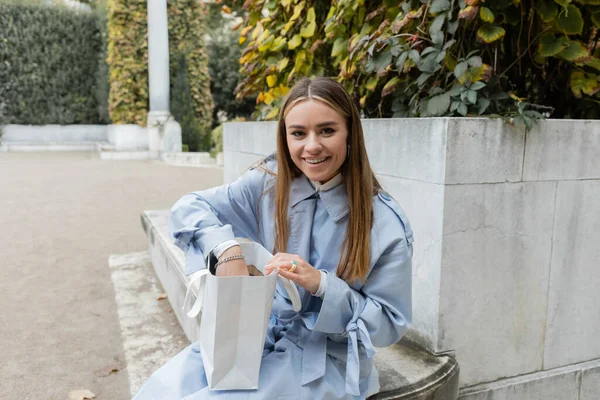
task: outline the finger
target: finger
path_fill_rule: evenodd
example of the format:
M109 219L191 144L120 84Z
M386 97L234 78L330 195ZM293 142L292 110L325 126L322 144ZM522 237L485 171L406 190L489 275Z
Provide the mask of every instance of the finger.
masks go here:
M272 264L274 265L280 270L284 270L288 271L293 268L292 260L288 260L290 261L283 261L276 263ZM301 266L299 262L297 262L296 267L296 268L293 273L298 273Z
M270 275L273 271L275 269L272 265L268 264L269 265L266 265L264 269L265 273L265 275Z
M299 284L300 277L298 274L294 273L290 273L290 272L283 269L279 269L278 271L279 275L292 281Z

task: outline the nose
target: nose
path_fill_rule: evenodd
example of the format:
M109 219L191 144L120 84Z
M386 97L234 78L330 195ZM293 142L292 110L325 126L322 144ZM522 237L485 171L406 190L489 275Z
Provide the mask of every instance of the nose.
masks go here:
M307 138L307 142L305 146L306 151L313 154L317 154L322 150L322 146L320 142L320 138L319 135L314 132L310 132L310 133Z

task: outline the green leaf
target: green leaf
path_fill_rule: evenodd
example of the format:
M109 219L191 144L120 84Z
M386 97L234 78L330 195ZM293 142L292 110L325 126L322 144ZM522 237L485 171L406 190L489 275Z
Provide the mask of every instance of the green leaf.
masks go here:
M408 53L409 58L414 62L417 63L419 62L421 57L420 56L419 52L417 50L413 49L414 50L410 50Z
M432 39L433 44L439 47L443 44L444 35L443 32L439 31L432 31L430 35Z
M375 69L377 72L381 72L391 63L392 59L392 55L390 51L381 51L383 52L378 53L374 59L374 63Z
M436 56L435 61L436 63L440 63L444 60L446 55L446 51L440 51Z
M408 57L408 53L407 51L400 54L400 55L396 61L396 65L397 69L400 73L403 71L405 64L406 61Z
M399 77L394 77L389 81L385 84L382 90L382 97L385 97L393 93L400 82L401 82Z
M283 37L277 37L274 42L270 49L271 52L277 52L283 49L287 43L286 39Z
M438 32L442 29L446 16L445 14L441 14L436 17L435 18L431 24L429 30L430 34L433 34L433 32Z
M585 61L585 65L600 71L600 59L599 59L595 57L590 57L589 59Z
M455 34L457 30L459 25L458 21L454 21L452 22L448 22L447 26L447 30L449 34L453 35Z
M480 98L478 104L478 114L481 115L486 111L489 106L491 102L490 101L488 98Z
M568 61L578 63L582 63L591 57L590 56L589 51L585 45L581 41L575 40L570 40L568 46L568 47L558 54L558 56Z
M418 79L417 77L416 84L417 84L419 88L421 88L433 74L429 73L421 73L421 74Z
M450 1L448 0L434 0L431 5L429 9L429 13L433 14L448 10L450 9Z
M454 70L454 74L456 78L459 78L464 75L468 68L468 63L465 61L461 61L463 62L458 63L455 68Z
M469 65L469 66L477 68L482 66L482 58L479 56L473 56L468 59L467 62Z
M467 107L464 103L460 103L457 110L462 116L466 116L468 111Z
M315 12L314 7L311 7L308 11L306 20L309 22L314 22L316 18L316 16Z
M301 36L297 34L296 33L288 43L288 47L291 51L292 50L298 47L302 42Z
M271 49L272 46L274 42L274 36L269 36L268 38L264 40L259 44L258 49L260 52L264 52L270 49Z
M332 57L336 57L341 54L347 49L347 45L348 39L343 37L338 37L335 41L333 45L331 55Z
M461 94L465 89L465 87L464 86L457 83L455 83L448 93L452 96L455 96Z
M595 27L600 28L600 13L595 13L591 15L591 19Z
M558 7L553 1L549 0L543 0L536 3L535 7L537 14L541 17L542 21L547 23L555 20L555 19L558 14Z
M485 83L481 82L476 82L472 84L469 89L475 91L479 90L485 87Z
M445 43L442 49L442 50L446 50L452 46L456 43L456 40L454 39L452 39Z
M303 26L300 31L300 36L304 37L305 38L309 38L313 36L316 28L316 23L314 20L311 22L306 26Z
M452 101L450 109L451 114L452 113L457 110L457 109L461 103L460 101Z
M469 90L465 93L467 93L467 98L471 104L476 104L477 102L477 92L473 90Z
M429 98L427 106L427 114L434 116L440 116L444 114L448 111L450 104L450 96L446 93Z
M563 33L571 35L576 34L581 34L583 29L584 21L581 12L577 6L570 4L567 8L559 13L555 21L556 28Z
M554 0L555 3L558 4L564 8L568 8L567 7L571 2L571 0Z
M488 44L500 39L504 37L506 32L502 27L494 25L487 24L480 27L477 32L477 38L481 41Z
M421 52L421 56L424 56L430 53L438 51L440 51L434 47L427 47Z
M493 13L489 8L485 7L480 7L480 17L484 22L493 23L495 19L495 17Z
M369 79L366 84L366 89L370 91L374 91L377 85L379 78L375 76L370 78Z
M554 56L561 52L568 46L569 42L568 38L560 35L557 39L552 33L548 32L541 36L539 41L538 48L538 52L541 56L545 57L549 57Z

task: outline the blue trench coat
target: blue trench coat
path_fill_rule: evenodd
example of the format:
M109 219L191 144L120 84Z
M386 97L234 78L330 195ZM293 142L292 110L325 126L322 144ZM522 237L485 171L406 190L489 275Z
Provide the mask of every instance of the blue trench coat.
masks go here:
M209 391L198 344L191 344L153 374L134 398L138 400L195 399L221 398L236 399L363 399L379 391L378 374L372 363L376 347L388 346L398 341L407 330L411 319L412 232L404 212L390 196L383 192L373 196L374 223L371 232L371 251L370 272L364 284L359 280L349 284L335 275L348 220L348 201L344 184L318 194L303 174L292 182L289 200L289 238L287 252L299 255L313 266L328 272L326 293L323 299L316 297L299 287L302 304L301 313L295 313L285 290L279 283L276 290L261 366L258 390L232 391ZM189 194L180 199L171 210L169 227L176 244L186 252L186 275L205 267L205 259L216 245L237 236L249 238L272 250L274 243L273 214L274 192L267 190L274 185L274 177L260 168L253 168L229 185ZM263 167L276 172L277 164L273 155L263 161Z

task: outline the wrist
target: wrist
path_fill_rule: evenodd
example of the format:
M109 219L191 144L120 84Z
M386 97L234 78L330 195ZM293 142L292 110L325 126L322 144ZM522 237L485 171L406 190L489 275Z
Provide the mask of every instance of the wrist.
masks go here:
M243 254L241 246L237 245L236 245L229 248L222 253L218 258L219 261L231 256L239 255Z

